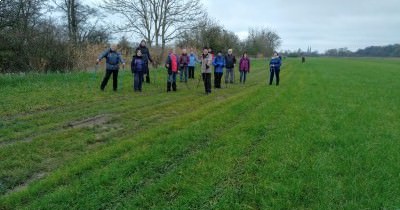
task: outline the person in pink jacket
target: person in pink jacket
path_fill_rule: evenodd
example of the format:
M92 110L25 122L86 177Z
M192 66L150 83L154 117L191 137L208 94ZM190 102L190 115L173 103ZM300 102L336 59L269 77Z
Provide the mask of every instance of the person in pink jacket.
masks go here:
M247 74L248 73L250 72L250 60L247 55L247 52L245 52L240 60L239 64L240 78L240 83L242 83L244 84L246 80Z

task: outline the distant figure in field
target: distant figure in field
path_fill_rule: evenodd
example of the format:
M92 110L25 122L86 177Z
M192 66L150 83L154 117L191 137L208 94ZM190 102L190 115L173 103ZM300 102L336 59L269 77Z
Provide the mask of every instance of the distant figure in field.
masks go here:
M250 59L248 57L247 52L245 52L240 60L239 64L240 78L240 83L245 84L247 76L247 75L250 71Z
M226 70L225 81L226 85L228 83L233 83L234 81L234 68L236 64L236 59L234 55L232 54L233 50L229 48L228 53L225 57Z
M211 76L212 70L211 72L212 59L212 55L209 54L207 48L203 48L203 53L201 57L201 64L202 76L204 83L205 91L207 95L211 93Z
M183 48L182 53L179 59L180 67L180 82L187 82L188 80L188 67L190 60L189 55L188 57L187 50Z
M133 75L134 80L134 84L133 87L135 92L142 92L142 87L143 77L145 69L145 61L140 50L141 49L136 49L136 52L132 59L131 66L131 71Z
M194 79L194 73L196 64L198 61L197 56L193 51L192 49L191 52L189 56L189 65L188 63L189 77L190 79Z
M305 63L306 61L305 56L302 56L302 63Z
M137 49L139 49L140 50L145 61L145 66L144 75L146 75L146 83L150 83L149 65L148 67L149 60L151 62L153 62L153 61L150 54L149 50L146 46L146 41L144 40L143 39ZM144 78L141 79L144 81Z
M280 58L279 57L277 52L276 51L270 61L270 78L269 85L273 85L272 84L274 78L274 74L276 77L276 83L277 87L279 85L280 77L280 68L282 63Z
M175 51L174 49L170 50L170 51L165 65L168 71L167 91L168 92L172 91L171 90L171 85L174 92L177 91L176 81L176 77L178 73L179 67L179 61L178 57L175 53Z
M215 66L214 75L214 87L217 88L221 88L221 82L223 74L223 70L225 66L225 59L223 55L222 56L222 52L218 52L217 56L214 58L213 62L214 68Z
M117 92L118 84L118 79L119 65L122 63L123 66L125 66L125 62L122 57L120 53L117 52L117 45L113 44L110 48L106 50L101 54L99 56L97 60L96 59L96 64L97 64L104 58L106 58L106 73L104 78L101 84L101 89L103 92L110 78L112 74L113 76L113 90Z

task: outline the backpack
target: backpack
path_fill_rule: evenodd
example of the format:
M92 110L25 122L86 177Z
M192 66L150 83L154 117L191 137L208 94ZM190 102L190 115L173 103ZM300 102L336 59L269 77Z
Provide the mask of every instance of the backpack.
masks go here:
M111 65L115 65L119 64L120 60L119 59L119 54L116 52L112 52L110 50L107 56L107 63Z

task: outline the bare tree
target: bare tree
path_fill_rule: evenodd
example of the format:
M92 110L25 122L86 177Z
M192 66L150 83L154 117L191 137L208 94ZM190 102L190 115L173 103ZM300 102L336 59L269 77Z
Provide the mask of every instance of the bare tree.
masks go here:
M132 32L146 39L150 46L161 48L160 55L163 55L165 50L166 44L173 40L182 32L192 29L196 25L192 23L204 16L205 12L202 5L199 0L104 0L102 7L103 8L115 14L119 14L125 19L124 24L115 26L118 30L126 32Z
M281 39L278 34L271 30L267 28L256 29L254 28L249 30L249 34L247 39L245 43L245 47L249 54L252 55L262 54L264 57L269 56L271 56L274 51L279 47L281 43Z

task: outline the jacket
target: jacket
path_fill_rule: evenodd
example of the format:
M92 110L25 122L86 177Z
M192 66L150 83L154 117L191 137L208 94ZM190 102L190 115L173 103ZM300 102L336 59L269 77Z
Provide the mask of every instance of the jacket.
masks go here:
M131 69L132 73L144 72L145 70L145 62L143 56L133 56L131 64Z
M250 72L250 59L248 58L242 57L239 64L239 71Z
M112 49L108 49L99 55L98 60L103 60L101 59L106 58L106 70L119 70L119 64L121 63L125 63L125 62L122 57L121 54L115 51L110 50Z
M189 57L189 62L188 66L193 67L195 66L198 61L198 60L195 54L191 53Z
M281 60L277 55L276 57L272 57L270 61L270 69L280 70L281 65L282 63L281 64Z
M185 67L189 65L190 59L188 55L186 54L182 54L179 59L179 62L180 66Z
M226 68L232 69L236 63L236 59L234 55L230 54L232 55L227 54L225 57Z
M203 54L202 53L201 60L201 69L202 73L211 73L212 58L210 54L205 55Z
M148 62L148 61L153 62L153 61L150 54L149 49L145 46L141 46L141 45L135 50L140 50L144 59L144 60L147 66Z
M177 55L170 53L167 58L166 63L166 67L168 71L168 74L177 73L179 69L179 59ZM173 61L172 57L175 57L175 61Z
M218 73L223 73L223 70L225 66L225 60L223 56L216 56L213 62L213 64L215 68L215 72Z

